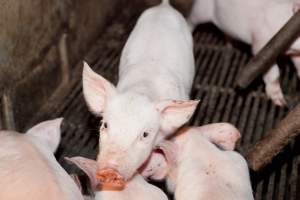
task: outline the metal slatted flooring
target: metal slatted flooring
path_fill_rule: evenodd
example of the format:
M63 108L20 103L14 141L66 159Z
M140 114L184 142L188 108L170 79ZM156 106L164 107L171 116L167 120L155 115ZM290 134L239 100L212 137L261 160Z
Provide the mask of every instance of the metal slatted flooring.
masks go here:
M264 93L264 86L261 80L257 80L248 91L237 92L234 88L234 84L238 71L250 59L249 47L240 44L232 46L226 40L223 34L211 25L204 25L197 28L194 34L196 66L196 77L191 95L193 99L200 99L201 103L191 122L192 125L201 125L216 122L229 122L238 127L242 134L242 138L238 145L237 150L244 154L251 145L257 141L285 115L288 109L274 106ZM79 171L69 165L63 160L63 156L75 156L80 155L92 158L96 157L98 145L98 135L99 119L91 115L87 108L82 95L81 77L79 73L78 78L66 100L56 107L53 113L53 117L61 116L65 117L61 144L56 155L60 163L71 173ZM300 144L299 138L291 144L263 171L259 173L250 172L256 200L293 200L300 199ZM95 44L85 58L94 70L115 83L117 79L119 58L123 46L134 23L135 19L120 16L107 30ZM283 58L279 62L282 71L281 80L284 91L292 100L299 91L299 82L290 60Z

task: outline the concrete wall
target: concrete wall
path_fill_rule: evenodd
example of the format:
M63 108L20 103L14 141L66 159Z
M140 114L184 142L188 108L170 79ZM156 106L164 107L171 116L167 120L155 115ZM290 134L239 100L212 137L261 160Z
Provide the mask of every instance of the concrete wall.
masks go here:
M63 101L64 95L66 95L72 84L73 67L79 62L107 25L111 24L114 17L122 10L136 15L148 7L158 4L161 0L11 0L0 2L0 115L0 128L13 129L21 131L31 126L45 112L50 112L52 108L50 104L55 104L58 98ZM193 0L171 0L172 5L186 15L189 11L192 5Z
M7 115L4 116L2 111L2 123L5 128L10 128L19 130L24 128L25 124L53 94L65 80L70 78L72 70L65 67L71 67L78 63L83 56L90 45L103 30L107 24L111 22L113 17L121 7L120 0L13 0L8 1L1 1L0 6L0 95L3 100L1 105L3 110L10 106L6 104L12 105L12 116L14 119L9 120Z

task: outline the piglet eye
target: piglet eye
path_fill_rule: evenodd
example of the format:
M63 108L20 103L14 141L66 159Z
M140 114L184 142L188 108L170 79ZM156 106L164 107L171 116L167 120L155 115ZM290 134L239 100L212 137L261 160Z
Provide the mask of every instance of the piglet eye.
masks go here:
M149 136L149 133L147 132L143 132L143 137L145 138Z
M104 121L103 126L106 130L107 128L108 127L106 122L105 123Z
M101 128L102 129L107 129L108 126L106 122L102 121Z

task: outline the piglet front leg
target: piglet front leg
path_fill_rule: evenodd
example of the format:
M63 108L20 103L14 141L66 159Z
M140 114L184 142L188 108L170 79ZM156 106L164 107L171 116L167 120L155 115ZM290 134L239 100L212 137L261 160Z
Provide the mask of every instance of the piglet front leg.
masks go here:
M213 143L219 146L225 150L234 150L236 142L241 136L239 130L232 125L228 123L215 123L211 124L193 128L191 131L196 131L198 132L207 138Z
M265 89L266 91L267 96L269 96L275 104L279 106L283 106L286 105L286 101L285 99L280 85L279 78L280 73L279 72L279 67L276 65L275 65L271 68L270 68L268 72L264 74L263 79L266 85Z

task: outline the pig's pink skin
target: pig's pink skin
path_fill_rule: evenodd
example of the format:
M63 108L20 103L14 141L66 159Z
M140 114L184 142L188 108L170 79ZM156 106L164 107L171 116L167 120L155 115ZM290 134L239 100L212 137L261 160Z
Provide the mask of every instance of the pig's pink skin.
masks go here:
M194 127L189 130L191 131L199 133L208 138L211 142L220 146L225 150L234 150L236 142L241 136L241 135L238 129L232 125L228 123L215 123L211 124L198 127Z
M58 163L54 157L53 152L58 146L60 135L59 127L62 119L58 119L42 123L29 130L27 134L21 134L11 131L0 131L0 186L0 199L19 200L41 200L82 200L83 198L76 185L70 177Z
M192 36L186 21L181 14L173 9L166 0L163 4L146 10L139 18L122 52L119 68L119 81L116 87L99 75L91 70L87 63L84 63L83 76L83 93L89 108L94 114L102 116L107 127L102 126L100 132L100 148L97 160L101 168L110 168L114 169L127 180L131 178L136 171L149 156L154 146L189 120L197 106L198 101L188 101L194 75L194 67L193 44Z
M144 165L139 171L143 177L148 178L155 180L161 180L165 178L169 171L171 166L175 166L176 162L178 149L177 145L171 144L174 143L166 140L157 145L157 148L162 150L162 152L153 151L147 162ZM234 150L236 142L241 136L240 132L232 124L226 123L214 123L212 124L206 125L198 127L185 127L178 131L174 137L176 137L181 134L186 134L186 132L195 132L195 134L201 134L207 138L211 142L220 146L225 150ZM159 168L161 170L156 170Z
M81 157L75 157L71 158L66 159L76 165L85 172L88 176L95 192L95 200L168 200L167 196L163 192L163 191L145 181L141 175L137 174L131 179L123 190L113 190L105 188L101 188L99 182L97 182L96 174L96 170L98 165L96 161L87 158Z
M286 1L278 0L253 0L249 1L231 0L196 0L193 7L190 15L188 19L191 29L193 29L196 25L201 23L212 22L219 28L227 34L234 38L252 45L252 51L255 55L289 19L299 7L299 0L290 0ZM278 66L275 63L272 68L265 74L263 78L266 85L266 92L276 105L283 105L286 103L279 83L279 78L280 74ZM298 38L291 47L289 51L298 52L300 51L300 41ZM300 66L299 62L294 62L298 74L300 74Z
M141 175L137 174L128 182L124 190L120 191L103 190L101 191L96 192L95 199L96 200L103 200L101 199L110 200L142 200L166 200L168 199L166 195L162 190L144 180L144 179Z
M174 137L173 141L177 146L177 163L168 168L167 179L167 186L170 192L174 192L176 200L182 200L186 199L195 200L204 200L208 199L213 200L217 200L221 199L228 200L253 200L253 196L250 181L247 163L242 156L235 152L228 150L224 151L217 148L202 132L204 130L210 130L206 127L204 129L198 128L190 128L186 129ZM164 172L167 161L161 158L162 154L153 153L152 158L157 160L152 162L152 170L154 175ZM163 161L159 166L156 162L158 159ZM150 166L145 167L149 170ZM213 126L211 130L215 130ZM149 177L153 178L153 174Z

